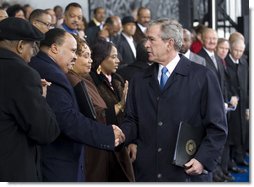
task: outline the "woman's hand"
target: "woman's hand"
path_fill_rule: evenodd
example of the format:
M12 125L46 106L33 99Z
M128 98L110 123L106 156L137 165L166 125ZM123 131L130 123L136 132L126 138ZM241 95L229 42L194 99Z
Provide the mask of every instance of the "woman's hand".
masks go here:
M47 87L51 85L51 82L47 82L45 79L41 79L42 91L43 91L42 96L46 98L47 92Z

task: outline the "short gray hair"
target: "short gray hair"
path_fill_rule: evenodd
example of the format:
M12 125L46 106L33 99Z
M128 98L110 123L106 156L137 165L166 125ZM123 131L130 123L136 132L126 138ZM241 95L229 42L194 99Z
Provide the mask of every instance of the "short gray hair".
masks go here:
M181 49L183 37L183 30L182 26L178 21L165 18L161 18L163 19L158 19L151 22L149 24L148 28L154 25L160 25L161 35L161 39L165 40L170 38L174 40L174 47L176 51L179 51Z

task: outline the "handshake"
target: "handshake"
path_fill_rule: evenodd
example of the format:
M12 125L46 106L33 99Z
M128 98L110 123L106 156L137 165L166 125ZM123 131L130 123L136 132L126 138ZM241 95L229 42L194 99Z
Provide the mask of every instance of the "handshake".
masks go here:
M125 141L125 136L121 129L117 126L116 125L112 125L113 130L115 139L115 147L116 147Z

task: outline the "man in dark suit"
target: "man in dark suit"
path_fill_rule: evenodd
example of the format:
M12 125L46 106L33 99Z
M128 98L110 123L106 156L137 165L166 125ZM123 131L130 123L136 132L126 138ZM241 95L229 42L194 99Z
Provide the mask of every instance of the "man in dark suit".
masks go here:
M134 63L136 60L136 44L133 38L134 32L135 34L136 27L134 18L131 16L127 16L122 19L122 24L123 28L122 33L121 33L119 42L117 43L117 47L118 51L121 56L122 60L119 66L119 69L125 67L129 64Z
M32 56L33 52L34 41L39 41L43 39L43 34L37 29L24 19L11 17L0 22L0 96L0 170L0 182L35 182L41 180L40 173L40 163L39 165L40 155L38 145L48 144L55 140L60 131L54 114L48 105L45 98L42 95L41 81L38 73L27 65Z
M116 125L108 126L102 125L84 116L79 110L72 86L65 75L72 66L76 58L75 52L77 48L77 44L75 39L72 35L61 29L53 29L45 34L45 39L41 41L41 51L33 58L29 64L39 72L42 78L49 80L52 84L48 90L47 101L52 108L56 115L61 132L60 136L52 143L42 148L42 173L44 181L56 181L60 182L67 181L84 181L84 174L85 166L83 166L84 160L84 154L83 143L97 148L109 150L114 150L114 147L124 140L124 136L121 131Z
M134 35L134 40L137 44L138 43L143 39L145 38L145 32L147 28L148 24L151 20L151 12L149 8L144 7L140 7L137 12L137 18L136 27L136 31Z
M229 141L232 151L231 159L233 159L238 165L247 166L248 164L244 159L246 151L245 146L246 142L246 138L248 135L247 122L249 114L249 67L247 62L243 55L245 49L245 45L244 40L240 39L235 39L230 45L230 52L225 59L227 66L227 75L229 83L230 93L231 95L235 95L239 97L239 101L236 110L231 112L228 120L229 122L229 130L230 134Z
M190 51L190 48L192 43L192 39L191 32L189 30L185 29L183 29L183 42L181 47L180 52L184 54L184 56L188 58L190 60L201 65L206 66L206 62L204 58Z
M115 44L115 46L118 42L120 37L120 34L119 34L122 29L122 27L121 20L119 16L111 16L106 19L105 24L104 24L102 29L101 30L99 26L93 27L91 27L86 30L87 40L87 41L90 46L94 45L94 43L96 43L98 39L103 39L109 42L111 42Z
M105 9L102 7L98 7L94 9L93 13L94 15L93 14L93 18L88 24L88 28L91 27L96 27L98 26L102 28L102 26L103 26L106 13Z
M215 52L218 40L217 32L214 29L210 28L205 28L202 33L202 37L201 37L203 45L202 49L200 50L198 54L206 60L206 67L213 71L218 79L219 83L220 83L220 87L222 91L225 105L225 110L227 110L227 104L230 99L229 98L228 91L226 85L227 85L225 79L225 68L223 64L222 60ZM221 162L221 158L219 158L217 162L218 162L218 165L213 175L215 181L221 182L226 180L226 175L224 175L221 166L220 168Z
M225 84L225 71L224 66L222 60L215 52L217 44L218 36L217 37L217 32L211 28L205 28L202 34L202 39L203 47L198 54L199 55L204 58L205 58L206 62L206 67L212 70L215 74L218 79L223 95L225 101L228 100L227 89L226 91Z
M136 75L130 83L126 106L126 116L121 127L126 136L126 142L137 143L137 152L134 164L136 181L158 181L162 182L185 181L211 181L211 172L214 168L216 164L216 160L225 142L227 135L227 127L224 108L223 99L219 84L214 74L211 70L192 62L182 55L178 53L182 43L182 26L176 22L166 19L162 19L151 22L148 27L146 34L147 40L145 46L148 52L149 60L155 62L142 73ZM178 129L181 120L187 122L191 125L205 129L204 137L193 159L189 161L182 167L176 166L172 164L173 160Z

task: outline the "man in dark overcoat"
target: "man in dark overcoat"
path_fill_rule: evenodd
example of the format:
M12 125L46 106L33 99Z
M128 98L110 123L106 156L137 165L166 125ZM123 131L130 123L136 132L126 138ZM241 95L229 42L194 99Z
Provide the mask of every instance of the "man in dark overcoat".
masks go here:
M41 32L24 19L11 17L0 22L0 110L0 181L5 182L31 182L40 181L40 169L39 165L40 155L38 145L46 144L50 143L56 139L60 132L54 114L48 105L45 98L42 95L42 88L39 74L32 68L27 65L33 53L33 47L36 41L42 40L44 36Z
M178 53L180 49L182 41L182 27L178 22L166 19L154 20L149 25L146 34L147 42L144 44L148 52L149 60L155 62L142 73L136 74L130 84L129 89L126 106L126 116L121 127L126 136L127 143L131 142L137 144L137 150L136 159L134 162L134 169L136 181L142 182L146 181L161 182L212 181L211 173L214 169L216 165L216 161L220 154L225 142L227 135L227 127L224 108L223 99L219 83L213 72L207 68L198 64L192 62ZM179 124L183 121L199 128L204 128L203 138L195 156L182 167L177 166L173 164L174 154Z
M40 52L33 58L29 64L39 72L42 78L44 78L52 83L48 90L47 97L47 101L55 113L61 132L59 137L52 143L42 148L42 171L43 181L52 182L66 182L85 181L84 174L85 166L83 166L84 158L84 144L86 144L101 149L110 150L114 150L115 146L124 140L124 136L119 128L113 125L105 126L94 121L85 116L80 112L74 92L72 87L66 76L66 74L72 66L77 58L76 55L77 43L74 37L69 33L61 29L58 28L52 29L45 34L45 39L41 41Z
M230 43L230 51L225 60L227 64L227 75L230 95L234 95L238 96L239 100L237 107L235 111L230 112L228 120L229 126L229 138L231 149L231 157L238 165L247 166L248 164L244 159L246 153L246 149L245 145L246 143L246 138L249 134L247 126L247 121L249 114L249 67L248 63L246 59L243 55L245 49L245 45L243 39L237 39Z

